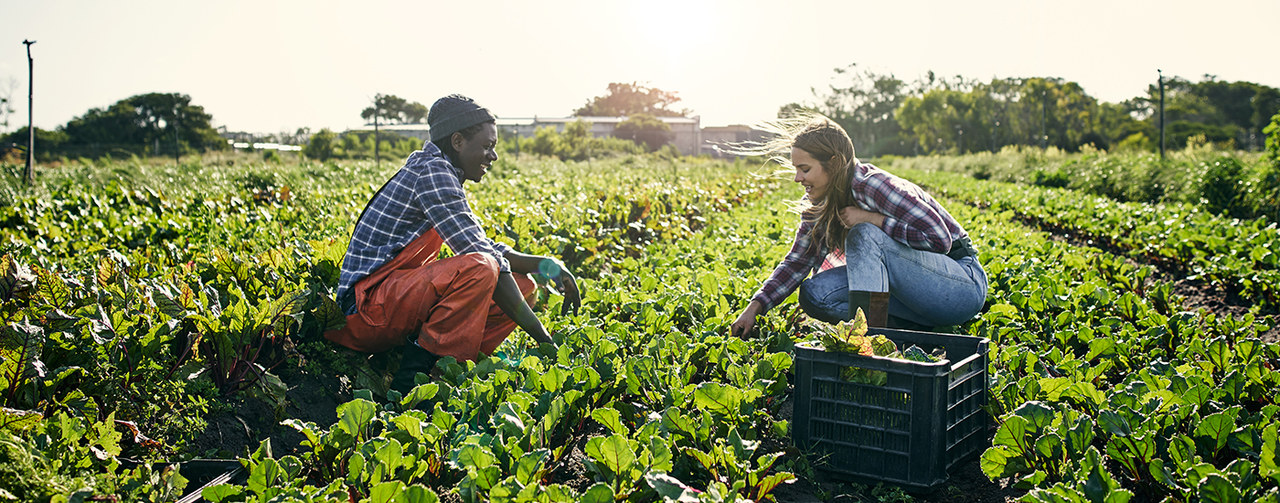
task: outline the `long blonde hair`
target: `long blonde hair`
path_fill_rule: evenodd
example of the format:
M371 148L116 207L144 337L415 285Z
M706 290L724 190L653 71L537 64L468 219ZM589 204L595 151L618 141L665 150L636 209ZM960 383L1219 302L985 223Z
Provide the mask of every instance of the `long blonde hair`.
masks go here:
M793 168L790 159L790 154L793 147L803 150L820 162L821 167L828 176L827 192L816 201L809 200L807 196L792 205L793 209L801 214L803 220L814 222L811 245L816 244L829 251L843 248L847 231L839 218L839 212L842 208L856 204L849 188L854 168L858 162L851 139L840 125L820 114L809 111L773 121L765 122L753 127L773 135L768 141L749 144L735 145L734 153L757 155L767 155L769 159L786 168Z

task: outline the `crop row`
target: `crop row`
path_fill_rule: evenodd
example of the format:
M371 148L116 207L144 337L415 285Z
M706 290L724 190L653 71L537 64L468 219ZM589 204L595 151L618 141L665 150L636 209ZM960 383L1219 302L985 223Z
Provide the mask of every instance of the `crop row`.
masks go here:
M916 177L935 192L981 208L1012 212L1019 219L1056 233L1063 233L1107 247L1113 247L1140 261L1156 265L1191 279L1202 279L1222 288L1238 292L1267 312L1280 311L1280 228L1264 219L1244 220L1225 218L1187 204L1120 203L1107 198L1065 189L1037 187L973 179L949 173L912 171L909 176Z

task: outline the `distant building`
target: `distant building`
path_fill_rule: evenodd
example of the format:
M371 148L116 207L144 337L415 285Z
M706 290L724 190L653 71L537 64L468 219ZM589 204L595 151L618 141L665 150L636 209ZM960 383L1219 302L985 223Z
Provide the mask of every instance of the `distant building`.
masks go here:
M732 125L701 128L703 140L701 145L700 154L716 157L725 157L730 155L724 150L735 144L765 142L768 138L768 134L760 130L744 125Z

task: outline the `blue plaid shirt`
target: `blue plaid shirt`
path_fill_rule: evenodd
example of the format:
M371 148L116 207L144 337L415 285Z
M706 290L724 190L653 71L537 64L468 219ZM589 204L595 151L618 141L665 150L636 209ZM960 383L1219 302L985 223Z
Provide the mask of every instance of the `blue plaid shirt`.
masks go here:
M447 246L457 255L476 252L486 253L495 258L501 272L510 272L510 265L504 256L511 248L488 238L468 203L463 188L463 175L434 144L427 142L422 149L412 153L403 166L368 204L363 216L357 223L343 261L337 294L338 301L348 316L357 312L352 287L391 260L410 243L434 228Z
M865 210L886 215L881 229L894 240L916 249L947 254L953 241L967 236L967 232L937 201L917 185L867 163L858 163L850 181L850 190L857 205ZM762 304L762 314L775 307L799 287L800 283L819 267L830 250L813 242L812 230L815 222L801 218L792 248L752 298Z

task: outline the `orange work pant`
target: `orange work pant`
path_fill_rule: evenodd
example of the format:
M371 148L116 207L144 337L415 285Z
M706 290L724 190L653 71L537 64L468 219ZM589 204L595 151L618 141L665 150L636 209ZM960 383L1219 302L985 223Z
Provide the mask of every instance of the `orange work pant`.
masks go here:
M442 241L433 229L409 244L397 257L354 285L357 313L346 317L346 327L324 333L329 340L357 351L380 352L405 344L408 337L416 334L416 340L421 347L439 356L452 356L458 361L475 360L480 353L491 354L517 326L492 300L499 272L496 260L487 254L472 253L436 260ZM526 299L531 298L535 287L533 280L526 274L513 274L516 282Z

